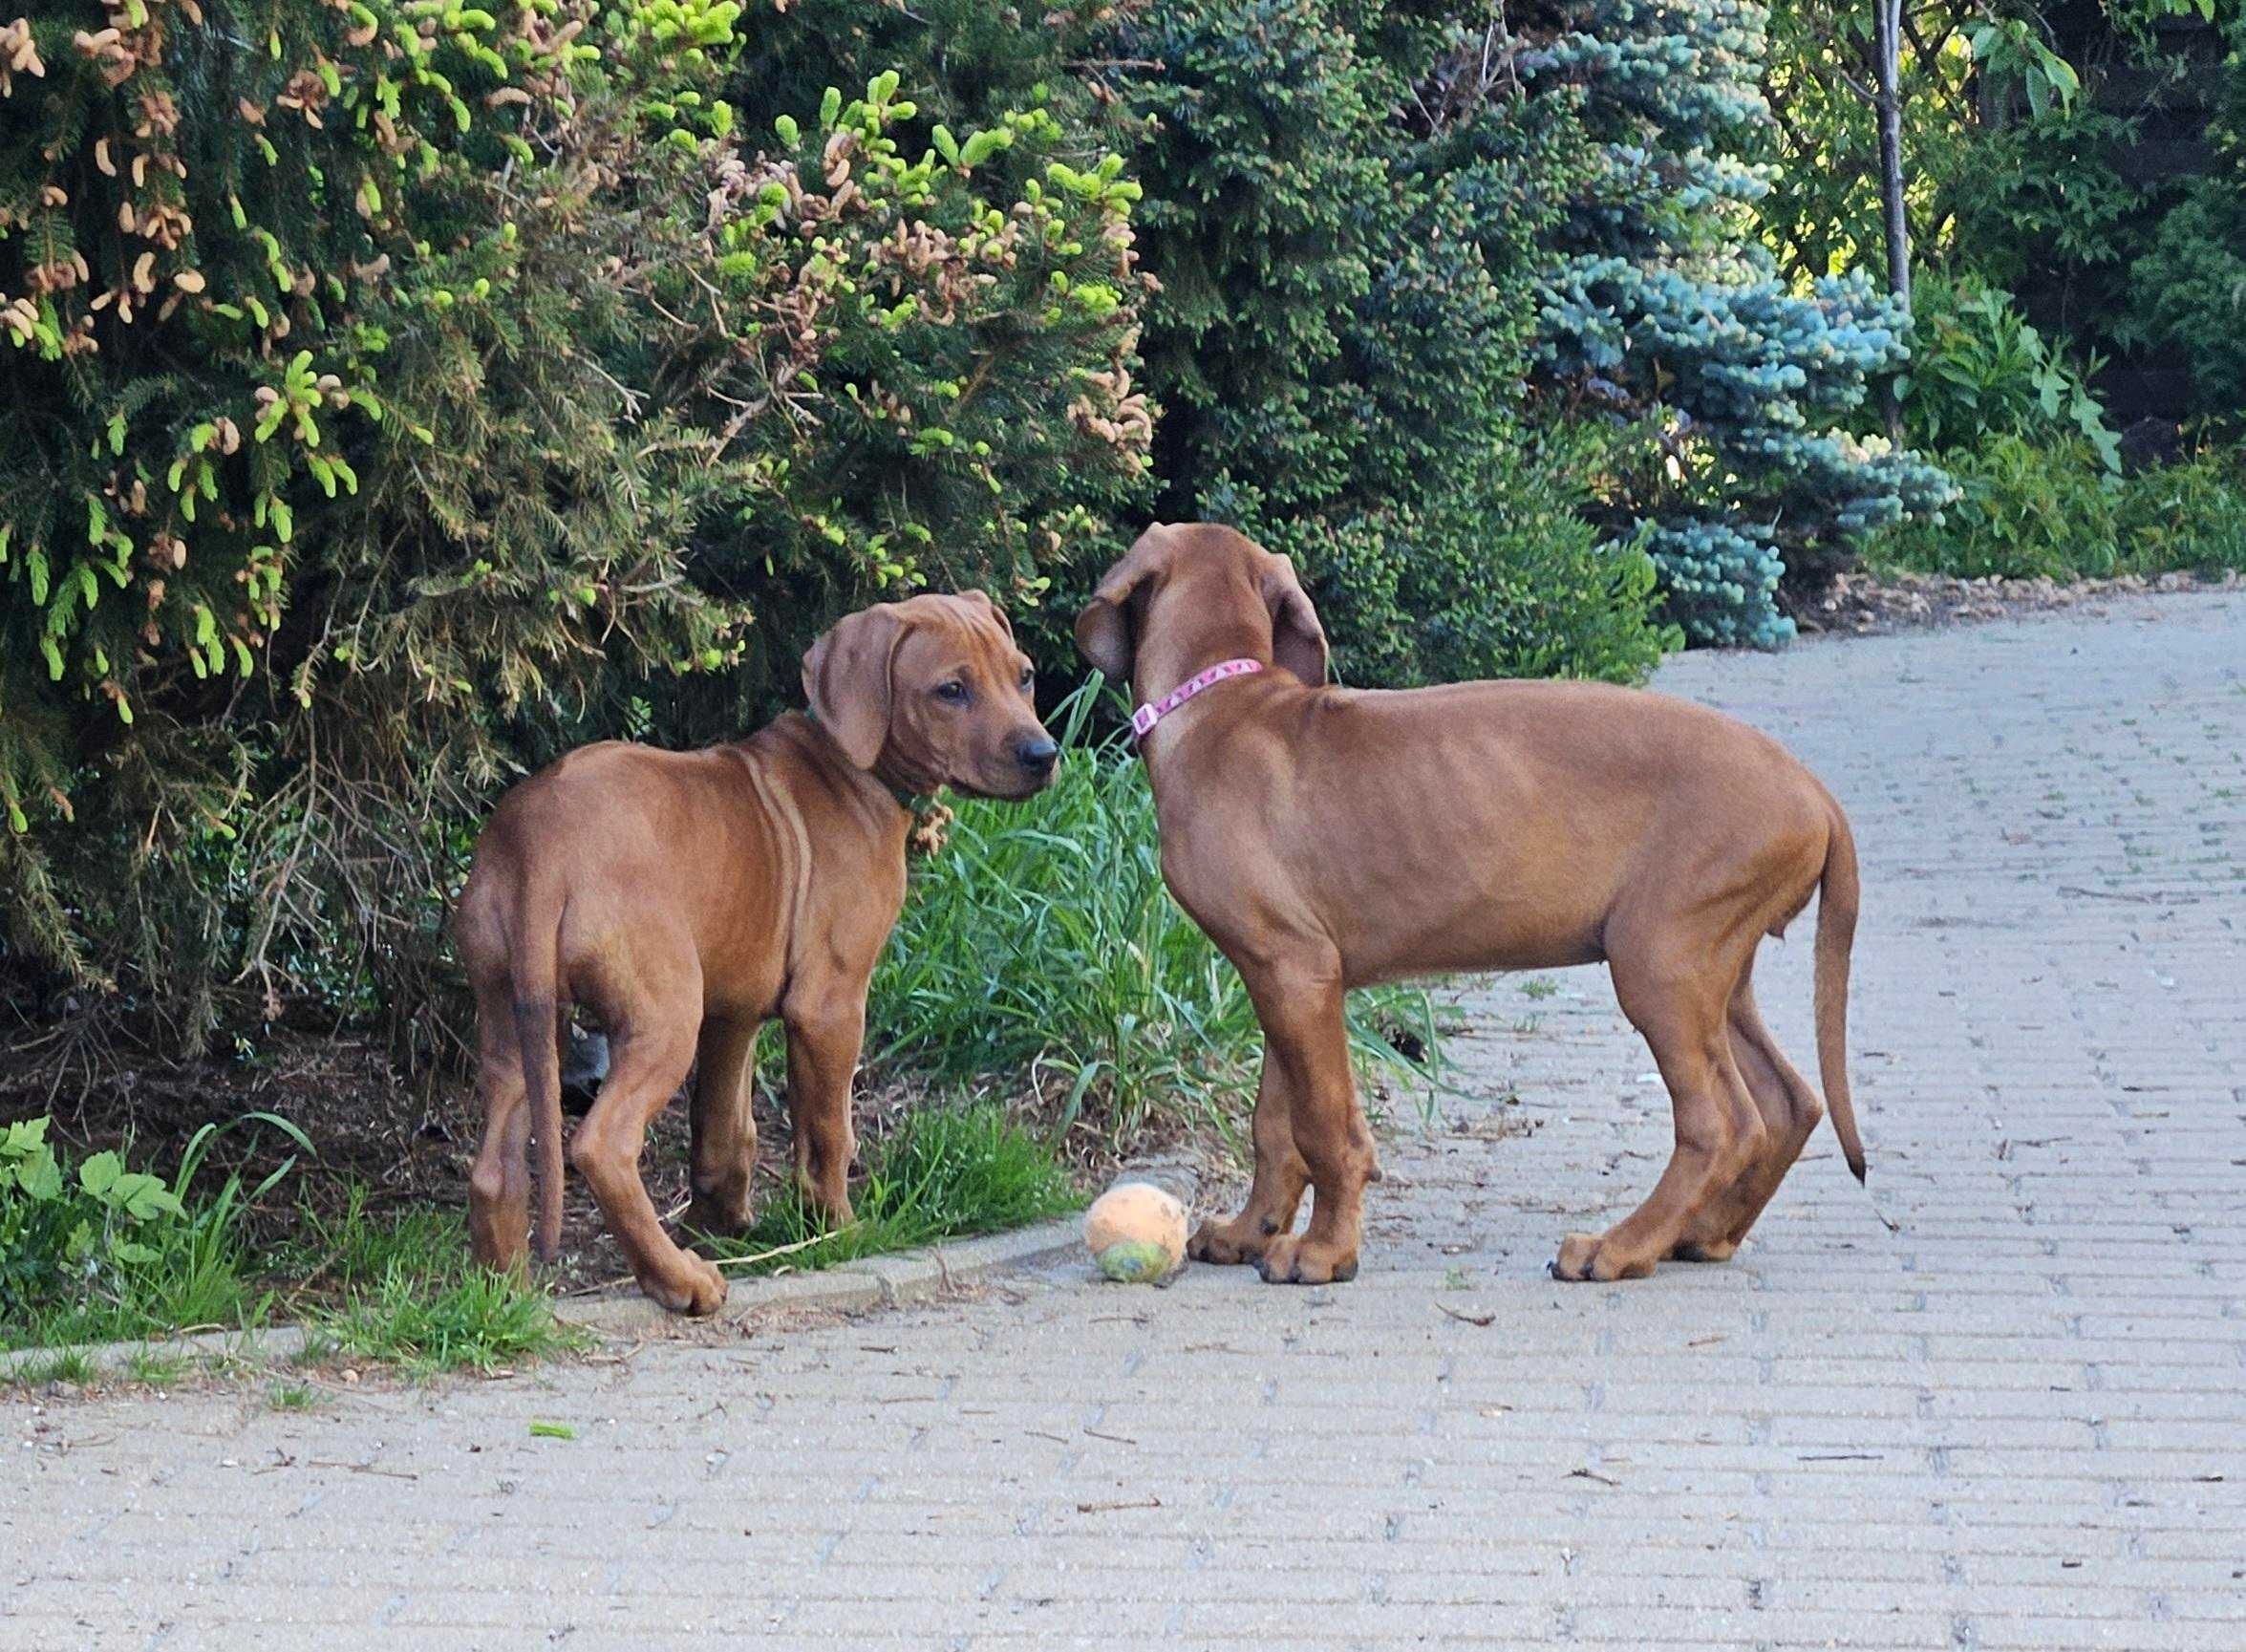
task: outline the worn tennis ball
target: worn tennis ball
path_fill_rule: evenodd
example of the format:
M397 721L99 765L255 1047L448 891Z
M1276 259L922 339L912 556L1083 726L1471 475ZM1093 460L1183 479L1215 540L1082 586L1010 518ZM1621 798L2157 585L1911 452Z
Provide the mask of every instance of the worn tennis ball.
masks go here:
M1084 1239L1101 1273L1110 1280L1148 1284L1164 1278L1182 1264L1187 1237L1187 1212L1180 1201L1163 1190L1145 1182L1123 1182L1106 1191L1087 1211L1084 1222Z

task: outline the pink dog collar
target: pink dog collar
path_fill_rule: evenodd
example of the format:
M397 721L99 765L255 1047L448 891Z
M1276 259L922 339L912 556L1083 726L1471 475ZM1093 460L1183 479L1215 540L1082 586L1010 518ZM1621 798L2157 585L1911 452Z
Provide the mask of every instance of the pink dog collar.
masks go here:
M1265 668L1260 661L1251 658L1236 658L1222 662L1200 672L1158 701L1141 704L1132 715L1131 727L1134 739L1143 741L1161 719L1178 709L1190 699L1218 683L1229 678L1260 673Z

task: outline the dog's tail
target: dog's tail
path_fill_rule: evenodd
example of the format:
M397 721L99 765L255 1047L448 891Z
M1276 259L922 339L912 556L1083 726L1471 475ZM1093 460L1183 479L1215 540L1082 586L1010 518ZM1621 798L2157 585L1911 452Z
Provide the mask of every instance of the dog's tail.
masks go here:
M1850 1170L1861 1184L1866 1178L1867 1165L1850 1098L1846 1062L1846 1029L1850 954L1859 911L1860 884L1852 832L1837 803L1828 798L1830 818L1828 847L1820 880L1820 904L1814 948L1814 1009L1820 1078L1830 1118Z
M515 964L513 1009L531 1123L537 1140L538 1209L533 1239L539 1260L550 1264L558 1257L563 1216L564 1157L558 1033L560 1022L559 948L563 902L535 890L524 899L513 954Z

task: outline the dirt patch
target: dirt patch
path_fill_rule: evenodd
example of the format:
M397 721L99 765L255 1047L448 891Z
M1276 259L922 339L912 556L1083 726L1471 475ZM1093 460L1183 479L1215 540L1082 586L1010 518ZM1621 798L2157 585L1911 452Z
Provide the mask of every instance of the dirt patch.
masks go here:
M51 1027L0 1052L0 1123L52 1113L54 1139L74 1159L107 1148L120 1148L134 1165L169 1176L198 1127L256 1111L271 1111L300 1127L315 1146L310 1158L278 1130L245 1127L225 1132L210 1152L198 1186L209 1191L237 1170L251 1187L291 1155L297 1166L251 1212L249 1234L259 1252L287 1244L306 1232L310 1216L333 1217L358 1189L374 1215L418 1206L457 1212L464 1222L468 1169L480 1140L482 1115L471 1081L454 1075L401 1079L377 1041L349 1034L274 1029L251 1057L170 1063L136 1058L115 1044L95 1051L68 1048L67 1036ZM1032 1093L1017 1082L995 1081L964 1098L953 1088L937 1092L905 1073L873 1068L860 1076L853 1108L862 1153L914 1109L960 1100L998 1099L1027 1118L1055 1119L1066 1098L1063 1080L1048 1074L1052 1094ZM564 1292L614 1281L630 1272L581 1177L567 1177L563 1253L552 1280ZM641 1166L657 1211L680 1214L689 1199L689 1123L684 1092L652 1121ZM759 1200L772 1196L793 1174L792 1135L775 1075L758 1085ZM1088 1122L1072 1131L1063 1151L1080 1186L1097 1190L1120 1162L1108 1141ZM1215 1176L1230 1156L1223 1143L1161 1138L1158 1131L1132 1144L1132 1152L1186 1152Z
M2035 612L2072 609L2120 596L2180 591L2234 591L2246 587L2246 581L2235 570L2209 578L2186 573L2061 582L2051 579L1962 579L1955 576L1859 571L1840 574L1824 593L1790 606L1790 613L1802 633L1885 634L1906 630L1978 623Z

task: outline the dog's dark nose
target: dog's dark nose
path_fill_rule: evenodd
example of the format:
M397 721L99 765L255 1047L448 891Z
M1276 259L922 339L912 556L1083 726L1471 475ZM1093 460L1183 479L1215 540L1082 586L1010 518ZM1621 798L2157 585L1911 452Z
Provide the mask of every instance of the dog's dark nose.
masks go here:
M1047 735L1041 733L1016 743L1015 754L1017 762L1021 767L1033 773L1041 775L1051 772L1057 762L1059 747L1056 741Z

